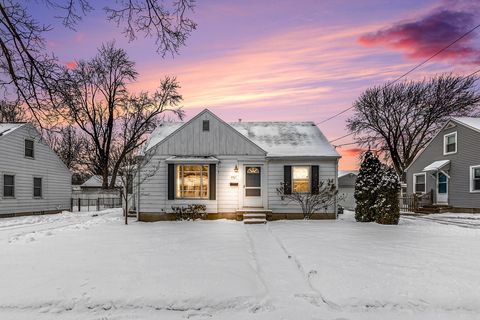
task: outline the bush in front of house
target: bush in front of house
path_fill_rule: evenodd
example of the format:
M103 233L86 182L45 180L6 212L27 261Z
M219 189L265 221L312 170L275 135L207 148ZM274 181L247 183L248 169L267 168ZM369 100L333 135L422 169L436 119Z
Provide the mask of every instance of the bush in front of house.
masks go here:
M378 185L378 196L376 202L376 209L377 211L376 222L380 224L398 224L400 216L399 196L400 188L400 183L399 178L395 171L392 167L384 166L382 172L381 179Z
M363 222L371 222L376 220L377 214L377 209L376 205L378 194L378 186L381 179L382 169L382 165L377 156L375 155L369 150L364 155L356 181L355 186L354 197L356 202L355 217L356 221Z
M205 219L207 216L206 209L206 205L200 204L192 204L185 207L186 206L172 206L173 214L175 218L175 220L180 221L185 221L185 220L189 221L193 221L199 219Z
M281 197L282 200L286 201L285 204L294 203L301 207L304 219L307 220L312 219L316 212L320 212L322 209L326 214L328 209L334 207L337 201L341 201L345 197L338 197L338 189L333 179L326 180L319 180L318 185L309 192L296 192L294 191L283 183L276 190L277 194Z

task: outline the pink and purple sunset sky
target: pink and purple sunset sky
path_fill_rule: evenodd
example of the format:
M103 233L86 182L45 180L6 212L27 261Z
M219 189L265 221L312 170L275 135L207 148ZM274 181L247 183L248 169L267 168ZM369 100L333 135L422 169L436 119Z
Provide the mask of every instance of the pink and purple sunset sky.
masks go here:
M226 1L214 0L198 0L195 11L191 16L199 25L178 56L163 58L156 53L153 40L141 38L129 43L114 24L107 22L100 1L95 1L96 10L82 20L75 31L63 28L53 12L44 8L38 8L41 22L50 24L55 28L47 34L48 48L66 65L73 66L75 60L92 57L102 42L115 40L117 45L126 49L132 59L136 62L140 77L130 88L135 91L154 91L164 75L175 75L180 82L187 119L204 108L208 108L227 121L237 121L240 117L244 121L320 121L350 106L363 90L371 86L382 84L399 76L479 23L480 19L480 1L378 0L317 0L263 0ZM478 33L474 33L410 75L408 79L418 79L441 72L467 74L480 68L480 39ZM346 134L345 121L353 112L348 112L319 126L329 141ZM361 149L354 145L337 148L341 154L340 169L355 169L358 165L358 155ZM335 143L352 143L352 138L348 137Z

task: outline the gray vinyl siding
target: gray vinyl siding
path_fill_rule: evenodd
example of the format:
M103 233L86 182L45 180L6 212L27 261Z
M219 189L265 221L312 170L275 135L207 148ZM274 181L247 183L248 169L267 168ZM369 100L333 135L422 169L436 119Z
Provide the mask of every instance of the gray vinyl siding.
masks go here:
M354 187L356 181L357 175L353 174L347 174L338 178L338 186L341 187Z
M193 121L187 123L177 131L158 144L155 148L157 149L156 153L161 155L192 156L219 155L266 155L263 150L227 124L214 116L210 112L200 113ZM210 120L210 130L205 132L203 130L203 120Z
M27 124L0 138L0 214L25 213L60 210L68 210L70 207L71 191L71 175L69 171L57 156L41 139L37 131L31 126ZM15 198L5 198L3 195L3 174L13 174L15 177ZM34 140L34 159L26 158L24 151L24 139L30 139ZM34 198L33 193L33 177L42 178L42 198Z
M449 205L458 208L480 208L480 193L470 193L470 166L476 165L480 165L480 132L474 130L459 123L451 122L455 123L455 127L442 130L431 142L407 170L406 174L408 190L409 193L413 193L413 174L422 172L423 168L435 161L440 160L450 160L450 168L447 172L450 176L448 184L448 191ZM455 154L443 155L443 147L444 135L457 131L457 151ZM426 176L426 192L433 190L435 196L436 186L436 180L432 175L427 173Z
M280 195L276 192L276 188L278 188L284 180L284 165L301 166L319 165L319 176L320 180L332 179L337 180L336 160L295 160L272 160L269 162L268 179L268 208L275 213L302 213L301 207L298 204L284 200L282 200ZM329 212L333 212L335 208L329 208Z

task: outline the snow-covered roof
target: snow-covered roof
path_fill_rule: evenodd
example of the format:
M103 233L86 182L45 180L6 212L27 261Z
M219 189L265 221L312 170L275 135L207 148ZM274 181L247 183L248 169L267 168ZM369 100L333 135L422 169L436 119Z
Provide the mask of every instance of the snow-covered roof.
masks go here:
M101 188L102 186L103 179L102 178L100 175L94 175L85 182L79 187L84 188ZM117 176L116 179L116 187L122 186L123 185L122 180L120 176ZM109 183L111 180L111 176L108 177Z
M181 122L163 122L152 132L147 142L145 147L145 151L147 151L157 144L163 140L172 133L185 123Z
M268 156L339 156L339 155L320 130L313 122L235 122L229 124L238 131L266 151Z
M438 160L440 161L435 161L424 168L423 171L427 172L430 171L436 171L441 169L450 163L450 160Z
M338 176L339 178L347 175L350 174L358 175L358 170L339 170L338 172Z
M10 133L24 125L26 124L24 123L0 123L0 137L3 136L4 136Z
M250 140L266 151L270 157L283 156L329 156L338 157L340 156L332 146L317 126L312 122L234 122L228 124ZM184 124L181 122L165 122L155 129L147 142L145 150L147 151L170 135Z
M451 119L458 122L459 122L476 130L480 131L480 117L455 117Z

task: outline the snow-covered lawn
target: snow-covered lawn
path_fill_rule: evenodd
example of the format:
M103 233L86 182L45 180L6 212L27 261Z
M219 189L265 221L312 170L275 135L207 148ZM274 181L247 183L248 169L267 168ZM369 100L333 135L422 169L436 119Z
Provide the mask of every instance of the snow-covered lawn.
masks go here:
M213 221L145 223L133 222L125 227L118 209L99 212L97 216L84 212L45 216L0 219L0 319L301 319L479 319L480 310L480 215L450 215L402 218L400 226L355 223L349 211L337 221L281 221L260 225L247 225L233 221Z

